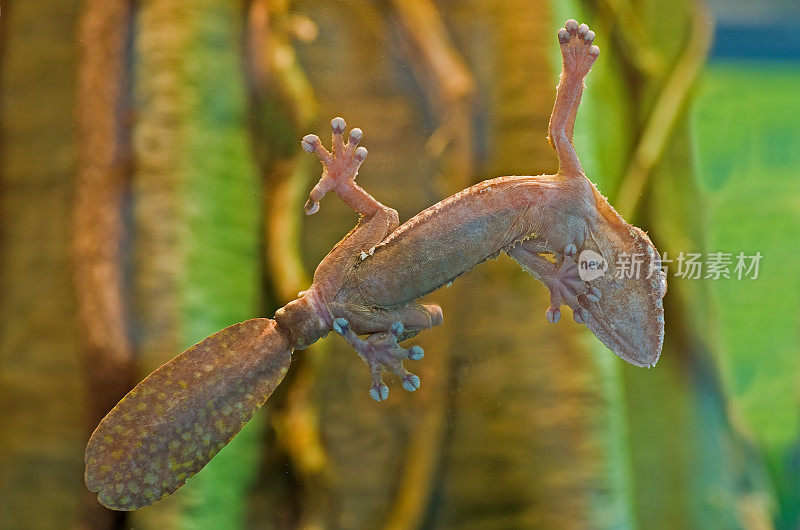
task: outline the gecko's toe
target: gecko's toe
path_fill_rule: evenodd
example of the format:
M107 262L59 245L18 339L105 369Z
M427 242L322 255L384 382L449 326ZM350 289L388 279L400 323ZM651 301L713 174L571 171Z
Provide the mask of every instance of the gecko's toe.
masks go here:
M381 382L381 383L377 385L373 385L370 389L369 393L371 398L378 402L382 402L388 400L389 390L387 385Z
M575 256L577 253L577 246L574 244L570 244L565 247L565 248L563 252L564 256L571 257Z
M348 140L348 144L354 146L360 142L363 137L363 131L359 128L353 128L350 132Z
M564 28L560 29L558 33L558 37L561 48L564 69L580 76L585 76L591 68L599 54L599 48L593 45L595 34L585 23L578 24L574 19L570 19L565 23Z
M424 356L424 352L423 348L417 345L413 345L408 350L408 359L415 361L421 360Z
M320 142L320 140L318 136L314 134L309 134L302 138L301 144L301 148L308 153L313 153L316 149Z
M574 34L577 32L579 25L577 21L573 19L570 19L565 22L565 28L570 34Z
M346 127L346 121L341 117L335 117L331 122L331 128L333 133L339 135L343 134Z
M585 324L588 319L588 311L582 307L578 307L573 309L573 318L576 323L581 324Z
M600 291L594 287L590 287L587 293L586 294L587 299L588 299L593 302L599 302L602 297Z
M549 307L546 311L545 316L548 322L552 324L556 324L560 320L561 316L561 312L560 308Z
M402 385L405 390L409 392L413 392L420 388L421 383L420 378L416 375L412 373L408 372L402 378Z
M390 325L390 331L397 339L401 336L404 331L404 327L401 321L396 321Z
M333 323L333 328L335 332L343 336L347 334L350 329L350 325L348 320L344 318L336 318Z
M359 164L363 162L367 156L368 152L366 148L362 146L356 149L354 156L354 158Z

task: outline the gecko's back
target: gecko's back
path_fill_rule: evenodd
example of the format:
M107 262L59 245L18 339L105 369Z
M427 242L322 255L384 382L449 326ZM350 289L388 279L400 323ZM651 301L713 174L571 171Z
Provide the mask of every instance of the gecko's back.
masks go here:
M544 201L548 190L554 186L550 177L511 176L487 180L466 189L424 210L395 230L370 253L365 253L355 266L356 282L367 304L381 306L394 306L410 302L441 287L519 240L530 236L536 229L532 212L536 204Z

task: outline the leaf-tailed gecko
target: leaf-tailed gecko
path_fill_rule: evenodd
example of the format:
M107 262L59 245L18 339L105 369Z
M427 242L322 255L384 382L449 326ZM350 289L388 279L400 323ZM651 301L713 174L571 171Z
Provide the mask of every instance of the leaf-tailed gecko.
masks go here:
M131 510L150 505L177 490L235 436L272 393L287 372L293 351L303 349L333 331L342 336L366 363L371 375L370 396L378 402L388 399L389 389L383 380L384 371L394 373L408 392L420 388L420 378L404 368L403 361L423 358L420 346L401 347L398 343L442 322L441 307L417 302L419 298L447 284L484 261L505 252L551 291L545 318L554 325L561 318L561 305L569 306L575 321L586 325L614 354L637 366L654 366L660 356L664 324L662 300L667 288L656 249L645 233L624 221L586 176L572 144L572 132L585 78L599 54L591 29L570 19L557 33L564 62L547 136L560 161L555 175L499 177L476 184L426 209L399 227L398 213L379 202L354 182L366 154L360 129L352 129L345 143L345 120L337 117L332 122L332 153L326 150L316 135L304 136L301 147L318 155L325 169L305 206L307 215L317 212L323 195L332 190L362 218L317 266L311 287L276 312L274 319L258 318L235 324L201 341L149 375L123 398L99 424L86 449L86 483L104 505L117 510ZM612 275L609 266L626 255L637 261L637 269ZM588 263L600 266L591 272L580 268Z

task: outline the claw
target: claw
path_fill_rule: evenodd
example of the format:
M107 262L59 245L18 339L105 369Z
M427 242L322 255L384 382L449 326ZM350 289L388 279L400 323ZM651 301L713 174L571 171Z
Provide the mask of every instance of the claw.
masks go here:
M423 348L417 345L409 347L408 354L408 358L411 360L418 361L424 357L424 352Z
M550 307L547 310L545 315L548 322L552 324L556 323L560 320L561 316L561 312L559 308Z
M318 211L320 207L320 203L312 198L310 196L304 206L304 208L306 215L313 215Z

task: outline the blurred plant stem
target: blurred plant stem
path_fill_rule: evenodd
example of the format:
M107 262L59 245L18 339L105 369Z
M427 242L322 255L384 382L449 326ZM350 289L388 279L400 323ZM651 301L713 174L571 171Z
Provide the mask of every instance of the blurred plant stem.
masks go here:
M260 306L259 225L260 207L258 177L247 136L246 93L240 57L244 17L242 5L221 0L178 2L171 0L145 0L139 3L134 38L136 124L134 128L134 192L136 318L143 373L149 372L195 342L228 325L258 315ZM213 460L177 494L131 516L138 528L242 528L245 524L250 489L258 468L263 415L257 415Z
M311 279L304 266L301 253L303 206L310 185L309 177L319 169L318 163L297 148L299 139L314 125L319 113L314 92L296 57L292 37L306 42L316 38L316 25L304 16L289 13L289 1L251 0L248 11L248 62L251 84L251 124L263 178L265 246L267 274L277 308L296 298L298 293L310 285ZM326 528L331 525L332 509L328 457L320 435L320 413L314 388L327 353L325 343L319 342L295 356L294 366L271 408L271 420L278 446L291 463L295 484L291 493L297 513L292 515L298 528Z
M703 3L695 2L690 8L691 28L685 48L672 70L663 82L658 96L645 123L615 203L618 211L626 218L633 218L644 192L648 177L664 152L678 120L685 113L688 97L706 61L712 42L713 31L710 13Z
M643 22L632 0L598 0L598 19L608 19L609 23L605 29L609 37L608 42L611 42L612 30L618 35L620 44L616 47L626 60L630 63L643 75L658 79L664 76L666 67L663 56L658 48L657 43L645 29Z
M77 77L78 166L76 175L73 214L73 273L77 311L89 395L87 425L87 435L135 382L123 275L124 203L130 164L130 144L127 101L125 91L128 86L125 60L132 8L127 1L86 0L83 4L78 29L79 55ZM85 491L84 527L94 529L112 528L122 522L124 514L108 510L98 503L94 494Z

